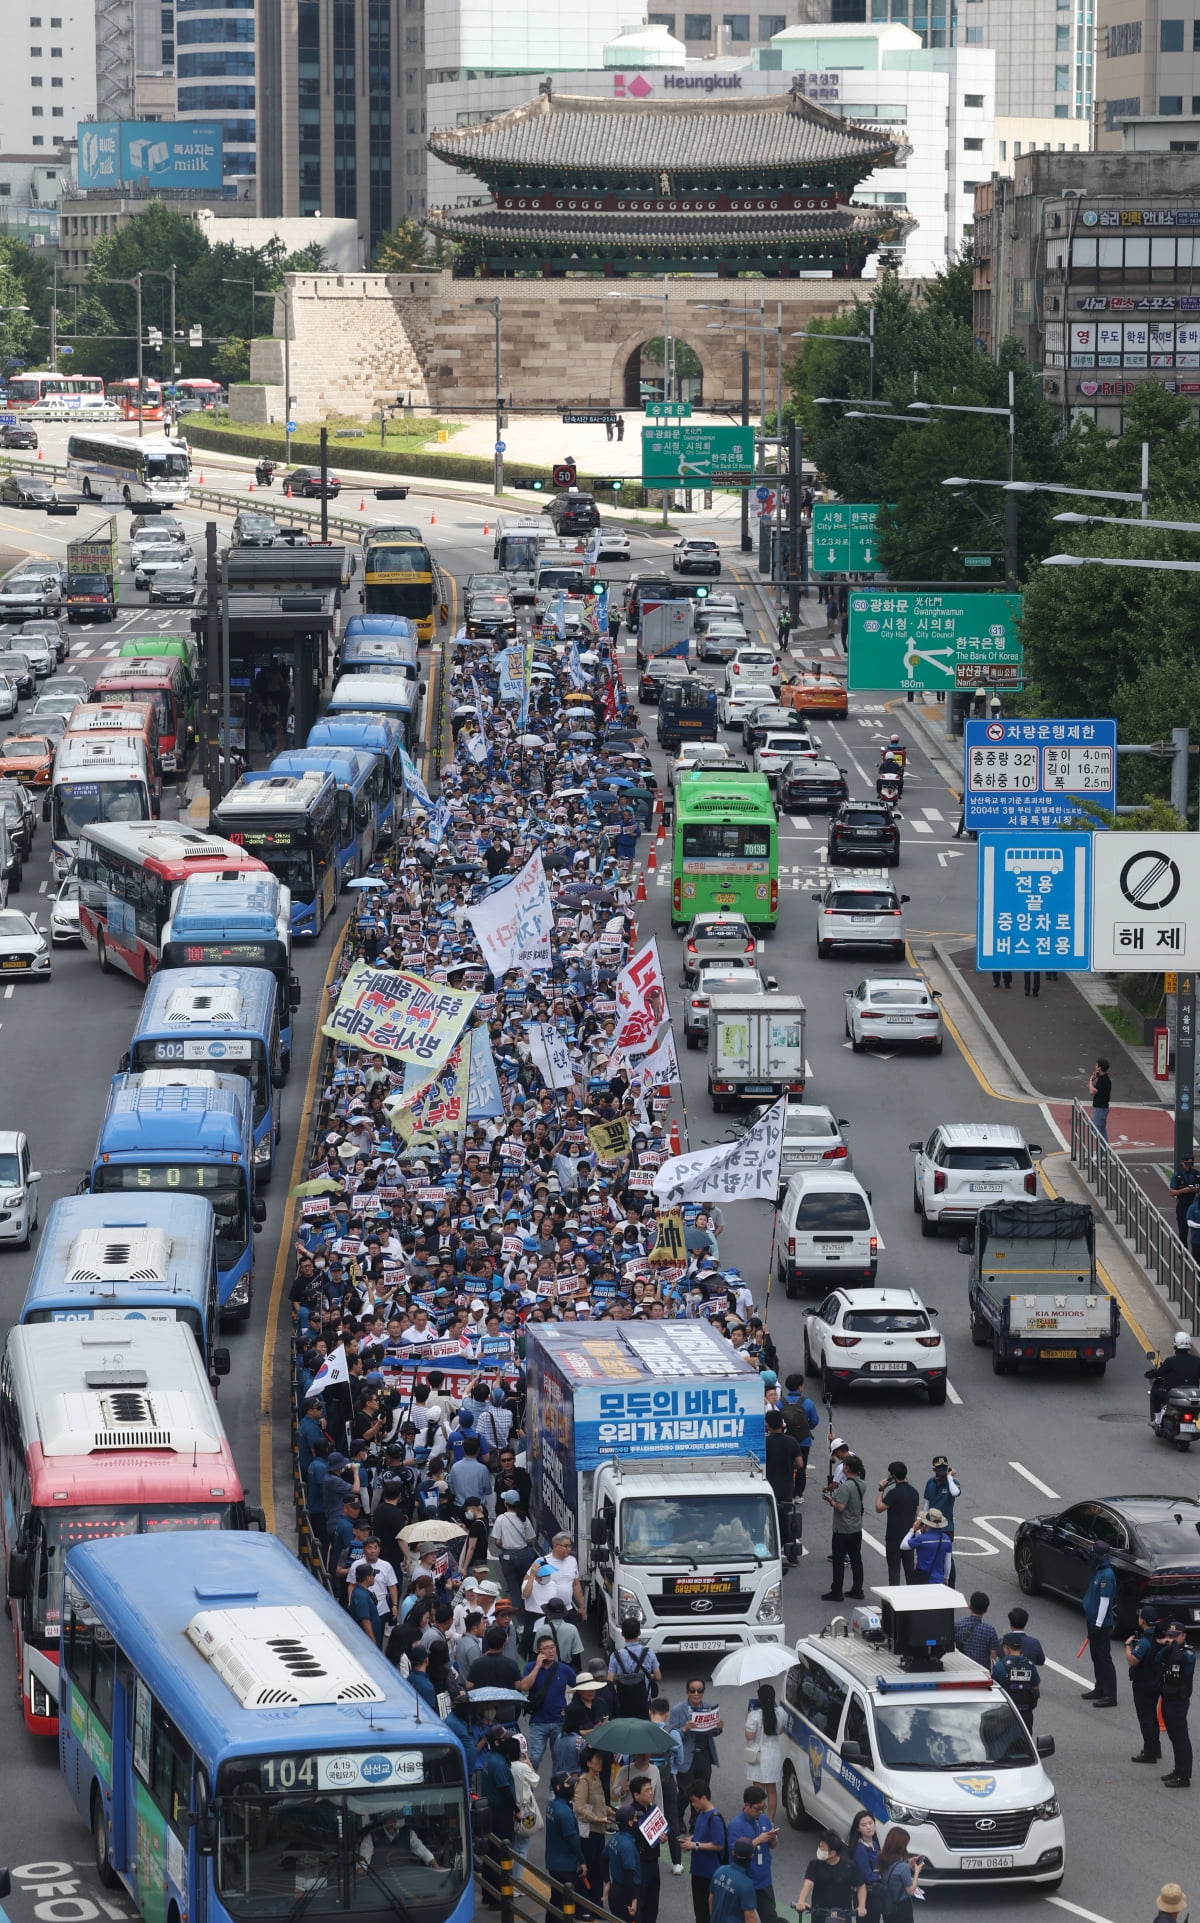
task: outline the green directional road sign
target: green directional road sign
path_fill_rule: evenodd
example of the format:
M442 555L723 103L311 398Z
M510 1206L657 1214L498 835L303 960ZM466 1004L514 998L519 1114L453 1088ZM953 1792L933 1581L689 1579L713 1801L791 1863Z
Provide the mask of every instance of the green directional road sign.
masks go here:
M692 416L692 404L687 401L652 401L646 403L645 412L647 419L686 419Z
M848 687L853 691L895 690L939 693L981 685L1017 688L1024 685L1023 648L1019 636L1023 596L965 591L953 594L852 590L849 597L849 650Z
M642 428L642 485L652 488L703 487L714 485L746 485L754 479L754 429L749 426L691 426L664 422Z
M878 510L877 504L814 503L812 511L811 566L813 574L834 573L874 573L878 567L876 525Z

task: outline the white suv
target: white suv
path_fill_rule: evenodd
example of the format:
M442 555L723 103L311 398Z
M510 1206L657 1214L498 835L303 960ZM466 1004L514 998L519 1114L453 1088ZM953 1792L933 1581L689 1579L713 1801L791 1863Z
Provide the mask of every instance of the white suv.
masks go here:
M0 1135L0 1241L15 1241L20 1249L28 1249L31 1232L38 1227L38 1199L41 1171L34 1168L27 1136L21 1131L2 1131Z
M913 1211L920 1216L923 1236L935 1237L940 1221L972 1223L980 1209L1008 1202L1025 1202L1037 1199L1039 1181L1032 1157L1043 1152L1039 1144L1027 1144L1018 1128L997 1124L946 1124L934 1129L925 1141L908 1144L914 1155Z
M804 1364L806 1376L819 1375L824 1395L838 1394L852 1383L893 1384L926 1388L930 1404L938 1406L946 1401L947 1364L944 1340L917 1293L906 1286L883 1289L836 1289L805 1319Z
M726 668L725 689L726 696L735 696L744 683L765 683L769 685L771 695L777 698L781 682L780 664L772 651L761 646L747 645L739 648L733 660Z

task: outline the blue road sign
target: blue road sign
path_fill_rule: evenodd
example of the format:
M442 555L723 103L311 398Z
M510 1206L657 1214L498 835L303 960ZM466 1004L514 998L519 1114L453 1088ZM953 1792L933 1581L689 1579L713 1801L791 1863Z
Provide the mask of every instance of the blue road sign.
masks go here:
M1087 972L1090 966L1092 898L1090 833L981 832L978 842L977 967L981 970L1053 970L1063 972Z
M768 486L760 484L755 490L756 499L763 501L769 499L771 494L771 490Z
M296 432L297 424L294 420L288 420L285 425L286 431L289 434Z
M497 441L494 445L494 451L498 454L503 454L506 450L506 443L502 441Z
M1057 720L981 719L964 723L964 825L971 829L1053 829L1080 815L1080 803L1086 799L1112 811L1116 807L1117 725L1114 720L1074 719Z

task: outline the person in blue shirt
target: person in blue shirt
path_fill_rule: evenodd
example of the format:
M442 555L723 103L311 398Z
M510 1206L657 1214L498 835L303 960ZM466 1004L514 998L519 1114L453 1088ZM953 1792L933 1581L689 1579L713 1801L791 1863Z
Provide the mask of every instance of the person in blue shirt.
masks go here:
M616 1812L616 1828L605 1844L605 1861L609 1879L608 1909L624 1923L633 1923L637 1895L641 1884L641 1863L633 1832L636 1817L632 1806L625 1804Z
M527 1667L516 1687L527 1695L530 1715L527 1737L530 1765L538 1770L546 1749L561 1732L567 1704L567 1691L575 1685L575 1670L558 1659L557 1647L552 1633L544 1633L538 1637L533 1662Z
M1026 1725L1032 1734L1034 1712L1040 1696L1040 1675L1037 1667L1020 1649L1021 1638L1015 1631L1002 1637L1000 1655L992 1668L992 1678L1006 1690Z
M731 1820L728 1831L731 1850L735 1850L740 1842L750 1842L751 1855L745 1870L755 1890L755 1905L761 1923L778 1923L778 1913L773 1886L773 1852L780 1834L766 1814L766 1790L759 1785L750 1785L744 1790L742 1812Z
M743 1838L733 1847L730 1863L718 1867L711 1879L710 1923L755 1923L757 1916L757 1892L748 1872L753 1850L752 1843Z
M349 1615L374 1641L379 1648L383 1646L383 1628L373 1594L373 1572L367 1564L362 1563L355 1572L354 1586L349 1597Z
M545 1865L548 1875L565 1884L570 1884L579 1894L588 1895L587 1878L584 1869L584 1854L579 1824L570 1799L573 1778L570 1772L555 1772L551 1779L551 1797L547 1807L545 1821Z
M712 1803L710 1783L705 1779L694 1783L689 1798L692 1815L692 1835L681 1839L681 1847L690 1853L691 1888L695 1923L708 1923L712 1877L728 1855L728 1835L725 1820Z
M1094 1675L1094 1688L1083 1693L1082 1700L1090 1701L1098 1708L1115 1707L1117 1702L1116 1674L1111 1651L1111 1642L1117 1583L1109 1549L1103 1542L1096 1540L1092 1546L1092 1574L1082 1602Z
M815 1403L804 1392L804 1377L798 1373L791 1373L785 1379L784 1393L779 1402L789 1433L795 1436L805 1453L796 1471L796 1495L802 1497L805 1491L809 1453L820 1423L820 1417Z
M1160 1691L1159 1678L1158 1615L1153 1606L1144 1604L1139 1608L1137 1630L1124 1643L1135 1712L1142 1735L1142 1749L1130 1760L1140 1763L1157 1763L1161 1757L1158 1712Z
M306 1478L313 1459L315 1445L321 1442L328 1442L324 1421L324 1403L318 1396L306 1401L304 1414L297 1427L297 1438L300 1474Z
M931 1463L932 1473L925 1485L923 1494L926 1507L938 1508L944 1518L946 1531L952 1538L955 1532L954 1517L955 1502L961 1494L961 1484L953 1472L946 1456L936 1454Z
M1008 1623L1010 1632L1016 1635L1019 1641L1020 1652L1038 1667L1044 1666L1046 1661L1044 1649L1039 1639L1027 1633L1029 1617L1028 1611L1022 1607L1016 1607L1008 1612Z

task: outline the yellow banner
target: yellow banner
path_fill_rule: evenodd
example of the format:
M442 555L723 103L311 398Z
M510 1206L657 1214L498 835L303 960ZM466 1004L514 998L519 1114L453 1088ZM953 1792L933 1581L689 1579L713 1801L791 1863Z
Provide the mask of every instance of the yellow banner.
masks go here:
M600 1124L588 1130L588 1139L600 1160L607 1162L617 1161L630 1154L631 1148L631 1130L627 1120L622 1119L614 1122Z
M648 1260L653 1265L676 1265L687 1261L684 1219L681 1210L668 1210L658 1216L656 1241L649 1253Z

